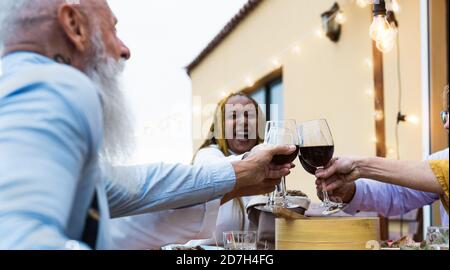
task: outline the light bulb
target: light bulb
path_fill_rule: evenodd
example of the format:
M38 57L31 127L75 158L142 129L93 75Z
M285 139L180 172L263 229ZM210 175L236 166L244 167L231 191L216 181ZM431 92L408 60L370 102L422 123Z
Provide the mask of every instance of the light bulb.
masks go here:
M375 91L371 88L366 89L366 92L365 92L367 96L372 97L376 96L375 95Z
M342 11L339 11L336 15L335 19L338 24L344 24L346 22L346 18Z
M395 13L399 13L401 10L401 8L397 0L392 0L391 7L393 12L394 11Z
M325 38L325 34L326 35L324 31L322 29L318 29L315 31L315 35L319 38L321 39Z
M254 85L254 81L249 77L248 76L245 80L247 87L253 87Z
M372 69L374 66L373 62L370 58L366 58L364 61L364 65L369 69Z
M370 37L375 41L378 41L380 38L381 34L385 31L391 27L386 19L385 15L378 15L376 16L375 16L369 30Z
M383 111L379 110L377 110L374 114L375 120L378 121L382 121L384 119L384 115Z
M385 53L391 52L395 45L397 36L397 29L393 28L394 27L389 27L389 28L382 32L380 34L379 38L376 43L377 48L382 52Z
M356 3L360 8L364 8L368 6L369 2L366 0L357 0Z
M298 55L298 53L299 55L301 51L301 47L299 45L295 45L294 47L293 45L292 51L293 53Z
M278 58L273 58L272 61L272 65L276 68L280 67L281 65L281 64Z
M409 115L407 116L406 117L406 122L416 125L419 124L420 120L420 118L418 116L414 115Z

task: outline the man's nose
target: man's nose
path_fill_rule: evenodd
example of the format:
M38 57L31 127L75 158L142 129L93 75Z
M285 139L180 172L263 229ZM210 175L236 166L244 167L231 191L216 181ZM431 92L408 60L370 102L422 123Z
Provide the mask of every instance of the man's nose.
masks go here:
M126 60L129 60L131 57L131 52L129 48L121 41L120 42L120 57Z

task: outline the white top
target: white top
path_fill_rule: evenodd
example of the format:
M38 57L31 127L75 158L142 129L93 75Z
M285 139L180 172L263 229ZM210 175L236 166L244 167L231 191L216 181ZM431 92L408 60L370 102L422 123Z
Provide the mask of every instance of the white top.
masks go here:
M203 204L181 209L177 209L109 220L110 225L111 243L109 249L120 250L154 250L159 249L163 246L171 244L185 244L193 239L211 239L207 241L203 240L195 244L215 244L214 235L214 231L240 230L238 211L232 200L220 207L220 198ZM212 146L208 148L200 150L195 158L194 165L205 165L226 160L231 161L241 160L242 156L233 155L229 157L225 157L223 153L219 150L217 146ZM250 200L247 198L243 198L244 206ZM222 237L217 236L220 244L222 241Z
M199 240L194 240L188 243L191 245L216 245L216 240L218 245L222 245L223 241L223 232L230 231L237 231L248 230L250 222L246 213L244 211L244 227L242 227L242 213L239 204L235 200L231 200L220 207L217 220L215 232L211 239ZM212 162L216 162L225 159L231 162L242 159L243 155L237 155L230 151L231 155L227 157L220 151L217 145L211 145L211 146L200 150L197 154L194 160L194 165L205 165ZM247 206L252 199L259 196L240 197L241 201L242 199L244 210L246 211Z

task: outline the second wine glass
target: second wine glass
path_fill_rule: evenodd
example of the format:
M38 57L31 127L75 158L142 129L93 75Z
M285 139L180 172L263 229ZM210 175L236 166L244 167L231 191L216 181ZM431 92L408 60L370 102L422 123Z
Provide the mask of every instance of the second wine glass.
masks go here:
M300 152L299 156L300 162L304 169L309 173L315 175L317 169L324 168L332 159L334 152L334 144L331 132L327 122L325 119L322 119L305 122L298 126L298 130L300 142ZM324 212L324 214L329 214L340 210L344 206L340 203L337 203L330 200L327 191L323 188L323 202L322 206L328 208Z
M296 151L289 155L277 155L273 157L272 162L273 164L278 165L290 164L295 160L298 155L299 149L299 140L298 135L296 129L296 124L295 120L286 120L282 121L271 121L267 122L266 129L265 144L274 145L296 145ZM285 176L282 179L281 186L276 188L281 192L282 198L281 202L279 202L279 206L290 208L294 208L299 206L287 199L286 182ZM269 199L269 207L275 205L275 192Z

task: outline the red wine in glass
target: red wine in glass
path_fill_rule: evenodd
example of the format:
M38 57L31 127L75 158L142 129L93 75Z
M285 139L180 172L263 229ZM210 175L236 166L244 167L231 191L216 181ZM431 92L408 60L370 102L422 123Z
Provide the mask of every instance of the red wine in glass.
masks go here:
M309 173L314 175L318 167L325 167L329 163L333 156L334 152L334 145L328 145L326 146L310 146L300 147L300 161L305 170Z
M317 168L313 166L312 166L305 161L302 157L303 156L299 155L300 164L301 164L305 171L313 175L315 175Z
M289 164L293 162L299 154L300 148L297 144L296 146L296 149L292 154L288 155L275 155L272 160L272 163L276 165L280 165Z

